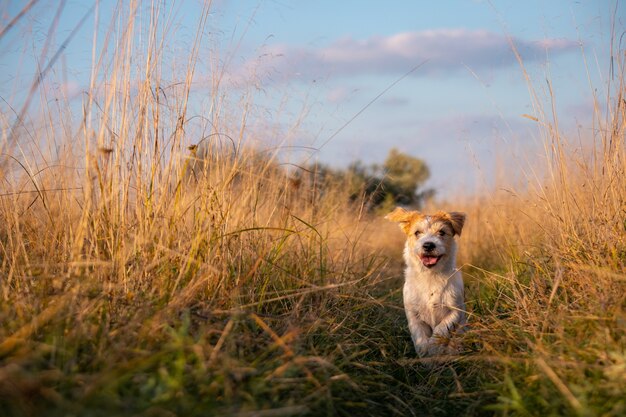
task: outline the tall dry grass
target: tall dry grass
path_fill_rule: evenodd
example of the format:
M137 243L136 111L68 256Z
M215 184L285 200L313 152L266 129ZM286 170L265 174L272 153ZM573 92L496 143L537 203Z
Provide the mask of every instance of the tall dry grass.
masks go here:
M249 103L245 92L232 108L222 87L221 70L216 70L209 86L212 95L206 115L189 114L188 107L199 53L210 5L204 7L184 70L166 68L167 29L172 23L160 4L131 2L129 9L120 4L101 50L94 47L91 83L78 110L66 97L48 104L46 89L35 89L42 103L28 123L3 114L1 223L0 408L3 415L78 414L98 415L177 412L183 415L233 414L273 407L277 416L333 407L334 387L345 397L338 408L348 407L350 394L359 388L333 358L355 350L335 343L315 347L315 339L329 339L344 326L346 312L361 303L380 309L384 302L358 295L381 278L381 261L357 245L362 229L358 214L338 188L296 187L273 153L254 147L245 138ZM164 73L177 77L166 82Z
M529 84L545 149L545 161L541 166L529 167L528 186L525 190L507 189L469 203L466 209L470 221L464 238L462 259L469 279L469 305L474 323L470 338L475 337L485 361L498 363L502 384L498 401L487 408L506 414L537 415L552 413L568 415L619 415L625 412L623 370L626 363L625 348L626 220L626 155L624 144L626 121L626 102L624 98L624 51L618 51L614 57L618 76L612 79L604 106L595 96L594 127L587 143L576 146L559 131L559 123L568 116L557 114L537 99L533 84Z

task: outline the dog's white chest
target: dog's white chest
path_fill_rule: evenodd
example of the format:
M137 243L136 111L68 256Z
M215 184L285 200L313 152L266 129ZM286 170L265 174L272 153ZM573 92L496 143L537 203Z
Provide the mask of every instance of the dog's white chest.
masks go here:
M445 299L445 283L438 280L429 282L425 280L417 280L407 279L404 288L404 298L405 308L412 311L420 317L424 322L428 323L431 327L435 327L449 312L449 301Z

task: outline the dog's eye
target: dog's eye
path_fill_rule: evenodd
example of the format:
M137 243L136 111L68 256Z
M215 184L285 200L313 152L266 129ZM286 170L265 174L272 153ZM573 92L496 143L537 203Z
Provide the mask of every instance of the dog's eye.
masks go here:
M418 230L415 232L415 236L418 236L422 234L422 231Z
M446 232L442 230L441 229L438 233L438 235L442 237L446 235Z

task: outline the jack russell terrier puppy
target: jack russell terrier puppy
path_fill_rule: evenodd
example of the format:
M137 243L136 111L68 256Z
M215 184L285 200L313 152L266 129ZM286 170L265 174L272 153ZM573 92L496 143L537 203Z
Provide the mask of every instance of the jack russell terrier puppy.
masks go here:
M406 265L403 293L404 306L412 339L418 355L422 356L446 353L456 353L458 349L448 346L450 332L454 330L462 331L465 321L464 287L461 273L456 267L457 246L454 237L461 234L466 215L458 212L438 212L432 215L427 215L414 211L409 211L398 207L384 218L397 223L407 236L404 252L404 258Z

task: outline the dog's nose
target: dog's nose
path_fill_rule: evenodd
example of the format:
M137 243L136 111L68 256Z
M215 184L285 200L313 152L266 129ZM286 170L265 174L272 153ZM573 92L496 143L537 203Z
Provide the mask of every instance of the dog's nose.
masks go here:
M427 252L429 252L435 249L436 245L432 242L424 242L422 248Z

